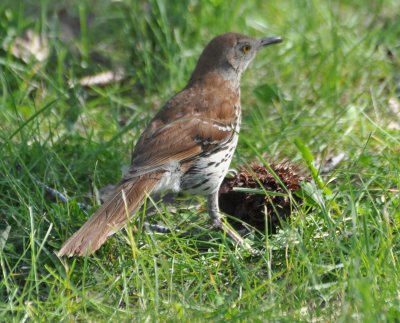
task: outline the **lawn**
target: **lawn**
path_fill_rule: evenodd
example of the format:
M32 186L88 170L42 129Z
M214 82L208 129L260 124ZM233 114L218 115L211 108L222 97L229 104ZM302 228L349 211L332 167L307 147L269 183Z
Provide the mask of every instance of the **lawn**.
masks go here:
M400 2L393 0L365 1L361 0L207 1L46 1L4 0L0 5L0 321L209 321L237 320L242 321L398 321L400 317L400 59ZM184 87L202 49L212 37L227 31L234 31L254 36L282 36L285 42L267 48L258 55L242 79L243 125L232 169L255 160L267 166L285 160L299 168L310 178L293 199L291 217L274 233L265 230L248 235L247 240L259 253L255 255L235 246L219 232L212 230L203 197L180 195L173 205L157 203L150 221L175 229L204 231L209 236L150 233L143 225L146 212L141 209L126 229L116 234L94 255L82 258L58 258L55 253L69 236L81 226L98 205L98 192L105 185L117 182L129 164L132 147L148 122L166 100ZM329 160L339 156L344 158L326 172L320 172ZM66 200L48 192L44 185L63 194Z

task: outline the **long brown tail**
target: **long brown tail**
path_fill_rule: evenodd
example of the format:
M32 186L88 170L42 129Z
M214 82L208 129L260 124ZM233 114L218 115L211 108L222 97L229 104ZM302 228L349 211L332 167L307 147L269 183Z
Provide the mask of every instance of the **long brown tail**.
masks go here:
M90 254L96 251L105 242L108 237L123 227L129 219L129 216L141 206L147 194L151 192L159 181L157 176L151 176L145 175L119 184L116 189L114 194L92 215L86 223L65 242L57 254L60 257L66 255L70 257L75 255L82 256ZM122 191L124 192L126 199L123 198Z

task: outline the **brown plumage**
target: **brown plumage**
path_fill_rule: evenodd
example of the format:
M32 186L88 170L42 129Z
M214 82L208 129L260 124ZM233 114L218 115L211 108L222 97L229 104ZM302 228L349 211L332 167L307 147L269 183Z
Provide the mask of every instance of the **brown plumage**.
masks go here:
M265 38L260 40L234 33L226 33L215 38L207 45L200 57L196 67L187 86L167 102L146 128L139 139L133 153L131 167L118 186L113 196L101 206L79 231L66 242L58 253L59 256L85 255L96 251L112 233L124 226L130 215L140 207L147 194L163 191L186 191L190 193L208 195L209 212L215 226L224 229L237 243L243 243L241 237L222 222L219 215L217 193L220 185L227 171L237 143L241 117L240 98L240 77L259 49L267 45L280 42L281 38ZM122 190L126 197L126 204L122 198Z
M75 255L82 256L94 252L106 241L107 237L117 231L124 226L129 218L128 215L134 213L141 205L146 195L152 191L154 187L158 182L158 176L153 176L145 175L126 182L121 182L115 190L116 193L98 209L86 223L76 232L69 239L63 246L58 253L59 256L66 255L70 256Z

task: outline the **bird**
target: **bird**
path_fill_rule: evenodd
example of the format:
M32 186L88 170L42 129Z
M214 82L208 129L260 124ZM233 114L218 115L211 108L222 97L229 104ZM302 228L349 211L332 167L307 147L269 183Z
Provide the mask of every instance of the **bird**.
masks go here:
M57 256L87 256L99 249L109 237L126 225L130 218L142 205L147 197L162 192L184 192L207 197L207 210L215 228L222 229L237 245L245 245L244 239L240 235L224 222L218 206L218 190L227 172L237 145L241 121L240 86L241 76L259 51L263 48L282 41L282 37L273 37L257 38L233 32L227 32L213 38L206 46L202 52L187 84L183 89L166 102L150 122L140 136L132 153L131 166L116 187L111 195L95 212L80 229L66 241L58 252Z

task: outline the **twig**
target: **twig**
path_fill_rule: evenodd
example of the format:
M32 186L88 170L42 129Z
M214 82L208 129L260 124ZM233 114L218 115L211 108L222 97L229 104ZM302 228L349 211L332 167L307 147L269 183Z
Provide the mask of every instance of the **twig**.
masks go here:
M65 203L65 204L69 202L69 199L62 193L55 189L48 186L34 177L32 175L32 178L37 184L39 186L42 188L53 197L59 200L63 203ZM89 209L90 208L89 205L82 203L78 202L77 204L79 208L83 211L85 211Z
M320 170L319 174L321 175L325 175L329 173L334 169L335 169L338 164L343 160L345 159L346 155L343 153L339 153L338 155L330 157L326 162L325 164L320 166Z

